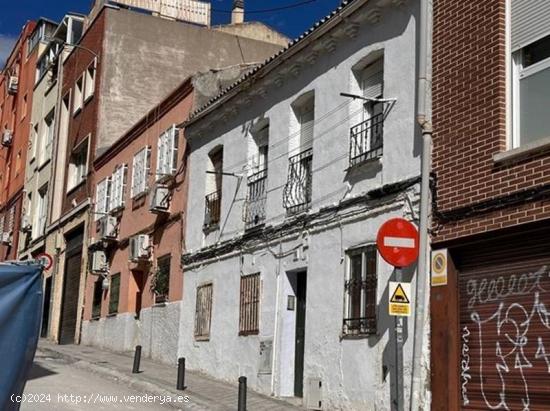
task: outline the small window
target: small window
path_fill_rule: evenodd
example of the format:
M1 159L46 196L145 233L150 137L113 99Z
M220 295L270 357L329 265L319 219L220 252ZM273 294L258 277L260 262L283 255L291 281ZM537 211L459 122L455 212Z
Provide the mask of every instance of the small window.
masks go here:
M212 309L213 291L213 284L210 283L197 287L196 302L195 325L194 335L197 340L205 340L209 339L210 333Z
M170 277L171 255L168 255L158 258L157 263L157 269L156 273L154 277L152 286L155 297L155 302L158 303L167 301L169 295Z
M115 211L120 209L124 207L125 201L124 197L127 181L127 165L119 165L115 170L111 178L111 184L109 200L110 200L109 211Z
M343 332L346 335L372 335L376 333L377 329L377 319L376 315L377 307L377 252L375 244L369 246L353 250L348 252L347 257L348 264L345 285Z
M102 217L109 212L110 201L111 183L111 178L109 177L102 180L97 184L96 189L95 217L96 222Z
M240 290L240 304L239 327L239 335L254 335L259 333L259 318L260 296L260 273L241 277Z
M223 147L217 147L209 153L208 172L206 176L205 218L204 227L209 228L217 227L220 221L221 214L223 163Z
M145 147L136 154L133 158L132 170L132 174L131 197L136 198L146 193L148 188L147 182L150 170L151 154L151 147Z
M33 238L37 238L43 235L45 231L47 215L48 205L48 189L47 184L38 191L37 211L35 216L36 220L34 226L34 232Z
M35 160L37 152L37 146L39 141L38 132L38 124L35 124L33 128L29 147L30 153L30 161L31 163Z
M55 113L53 109L44 119L44 126L43 130L42 135L39 154L40 158L39 164L41 165L51 158L52 147L54 136L54 125Z
M178 130L175 125L164 132L158 139L157 154L156 180L158 181L174 175L177 170L178 137Z
M92 314L92 318L99 318L101 315L101 308L103 293L103 289L102 285L103 279L100 275L94 283L93 292Z
M83 105L83 92L84 78L82 75L77 81L75 85L74 93L73 106L73 114L75 114L81 110Z
M85 180L87 174L88 160L88 152L89 138L85 138L81 143L76 146L71 155L68 171L69 172L68 179L68 192L74 188L80 184Z
M120 293L120 273L111 276L109 290L110 288L109 309L109 314L114 314L118 312L119 299Z
M96 63L95 58L94 60L87 69L85 73L85 79L84 102L88 101L93 96L95 88Z
M22 101L21 114L21 120L22 120L26 117L28 109L28 99L27 94L25 94Z

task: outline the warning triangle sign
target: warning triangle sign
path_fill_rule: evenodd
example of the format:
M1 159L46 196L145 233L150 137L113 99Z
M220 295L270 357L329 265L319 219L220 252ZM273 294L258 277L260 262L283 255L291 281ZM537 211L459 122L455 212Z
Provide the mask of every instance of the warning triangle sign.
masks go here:
M403 288L401 283L399 283L396 288L390 300L390 303L399 304L409 304L410 302Z

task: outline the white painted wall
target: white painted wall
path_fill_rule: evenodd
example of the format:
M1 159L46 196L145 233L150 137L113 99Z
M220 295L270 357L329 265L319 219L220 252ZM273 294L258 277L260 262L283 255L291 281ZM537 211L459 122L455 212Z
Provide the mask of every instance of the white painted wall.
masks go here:
M281 397L293 395L295 313L286 309L288 295L293 293L286 272L304 268L308 270L304 382L304 391L310 378L319 378L322 382L323 410L390 410L392 368L394 364L393 341L393 321L387 314L387 284L393 274L392 268L379 258L378 273L378 335L361 339L341 339L344 304L345 250L359 245L374 242L379 227L388 218L405 215L410 218L408 204L401 198L388 206L376 206L349 221L323 226L299 237L285 239L273 238L265 239L256 246L236 251L230 255L219 254L213 259L184 268L185 277L180 329L179 355L187 357L187 366L235 383L240 375L246 375L251 388ZM311 90L315 91L315 130L313 146L313 199L311 212L384 185L420 175L420 136L415 125L416 56L416 31L417 2L405 2L403 6L383 8L380 23L361 25L357 37L338 42L334 52L320 54L315 64L304 68L298 76L288 75L281 84L269 89L266 97L252 97L252 101L223 123L212 121L208 117L189 127L185 134L191 138L190 177L186 245L191 255L203 247L233 239L245 231L242 210L246 197L246 179L224 176L221 229L205 241L202 229L208 151L221 143L224 147L224 171L246 177L250 138L247 130L262 117L270 121L267 214L266 224L276 226L287 218L282 200L283 188L287 178L289 149L294 147L296 126L291 105L298 97ZM340 92L355 92L353 69L368 56L378 53L384 52L384 96L398 99L385 121L383 158L348 171L349 129L359 120L352 115L357 104L341 96ZM239 337L238 332L240 275L262 272L260 336ZM209 341L196 341L193 337L196 286L207 281L214 283L211 333ZM258 374L260 340L273 338L273 369L271 375ZM409 321L406 327L405 360L405 385L410 385L413 323ZM307 251L297 258L290 250L303 245L307 234ZM208 132L194 139L203 121ZM415 186L409 194L414 203L419 197ZM412 280L415 288L413 272L407 272L405 277ZM278 259L274 255L282 252L284 256Z

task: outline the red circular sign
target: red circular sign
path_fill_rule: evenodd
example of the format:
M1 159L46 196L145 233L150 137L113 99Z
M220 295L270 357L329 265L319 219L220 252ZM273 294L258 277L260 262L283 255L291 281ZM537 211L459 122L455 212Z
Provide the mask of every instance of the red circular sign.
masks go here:
M49 254L45 253L42 253L36 256L36 260L40 261L42 264L44 268L44 270L48 270L53 264L53 259Z
M415 225L408 221L402 218L394 218L385 222L379 229L377 237L377 245L379 252L386 262L396 267L400 268L409 266L417 259L419 251L418 231Z

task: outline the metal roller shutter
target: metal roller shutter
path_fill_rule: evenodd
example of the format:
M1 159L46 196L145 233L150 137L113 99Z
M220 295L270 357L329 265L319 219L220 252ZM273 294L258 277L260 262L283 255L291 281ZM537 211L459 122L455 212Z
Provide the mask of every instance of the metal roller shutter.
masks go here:
M512 22L511 34L512 40L512 50L515 51L549 34L550 34L550 1L546 0L512 0L511 18Z
M550 314L550 235L548 231L519 236L502 238L486 244L479 244L459 251L456 259L459 267L460 341L461 362L459 390L462 410L550 410Z

